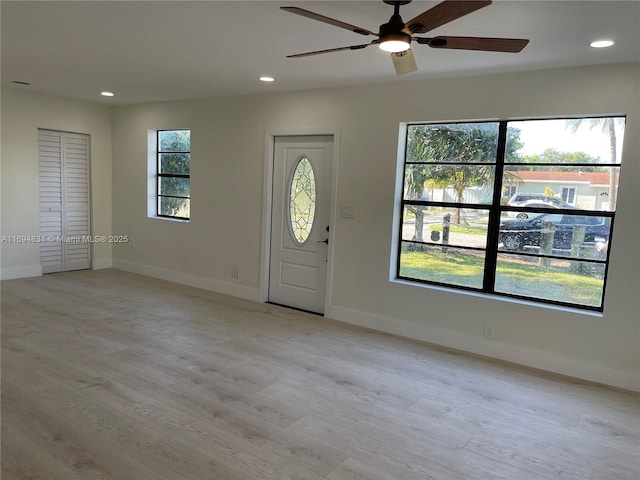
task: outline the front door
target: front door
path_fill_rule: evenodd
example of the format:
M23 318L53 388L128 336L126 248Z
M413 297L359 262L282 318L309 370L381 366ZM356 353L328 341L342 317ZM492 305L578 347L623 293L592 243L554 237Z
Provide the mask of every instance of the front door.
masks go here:
M333 151L333 136L296 136L292 137L276 137L274 144L274 163L269 288L268 298L270 302L318 313L324 313L329 232L331 171Z

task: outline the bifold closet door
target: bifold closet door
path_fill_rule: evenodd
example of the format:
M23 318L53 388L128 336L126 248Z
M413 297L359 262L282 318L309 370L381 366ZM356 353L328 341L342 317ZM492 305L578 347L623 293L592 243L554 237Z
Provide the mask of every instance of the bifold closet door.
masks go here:
M39 130L40 224L40 257L43 273L48 273L91 268L91 260L89 190L89 135L45 130Z

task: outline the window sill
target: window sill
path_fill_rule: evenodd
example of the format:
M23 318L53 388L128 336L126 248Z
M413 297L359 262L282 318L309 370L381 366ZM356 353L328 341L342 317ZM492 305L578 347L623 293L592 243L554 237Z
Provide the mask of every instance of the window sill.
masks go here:
M153 215L155 216L148 216L148 218L158 220L180 223L190 223L190 219L173 218L169 217L157 216Z

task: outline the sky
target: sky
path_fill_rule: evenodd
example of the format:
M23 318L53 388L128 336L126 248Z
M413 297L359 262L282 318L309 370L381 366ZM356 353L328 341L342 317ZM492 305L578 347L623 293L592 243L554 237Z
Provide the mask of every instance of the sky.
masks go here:
M599 157L601 161L606 163L610 162L609 141L608 134L602 132L601 128L590 129L587 125L581 126L575 134L565 127L565 120L539 120L534 121L510 122L510 126L521 129L521 140L524 144L523 148L518 152L527 155L538 154L549 148L565 152L583 152L595 157ZM617 147L618 163L621 159L624 125L616 125Z

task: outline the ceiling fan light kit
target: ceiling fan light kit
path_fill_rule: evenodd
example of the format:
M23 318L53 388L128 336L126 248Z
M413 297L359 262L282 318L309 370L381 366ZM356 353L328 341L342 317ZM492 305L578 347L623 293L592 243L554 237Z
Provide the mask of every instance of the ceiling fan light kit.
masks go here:
M379 44L379 48L384 51L391 53L396 53L405 51L410 48L410 43L411 39L410 35L402 33L395 34L389 34L385 36L383 40L381 40Z
M411 38L410 33L404 32L405 24L399 13L399 7L410 2L410 0L397 1L387 0L382 0L386 3L394 6L394 13L388 23L380 25L378 36L380 37L379 42L379 48L384 51L391 53L396 53L405 51L410 48Z
M418 69L410 49L411 41L434 48L518 53L528 44L529 40L525 39L447 36L439 36L434 38L414 37L413 34L423 34L491 4L491 0L446 0L405 23L399 13L400 6L408 4L412 0L382 0L387 4L394 6L394 13L387 23L380 25L378 33L303 9L296 7L280 7L285 11L348 30L361 35L378 37L369 43L328 49L291 55L287 58L298 58L327 53L349 50L359 50L376 43L380 49L390 53L397 74L405 74ZM411 55L400 55L403 53L411 53Z

